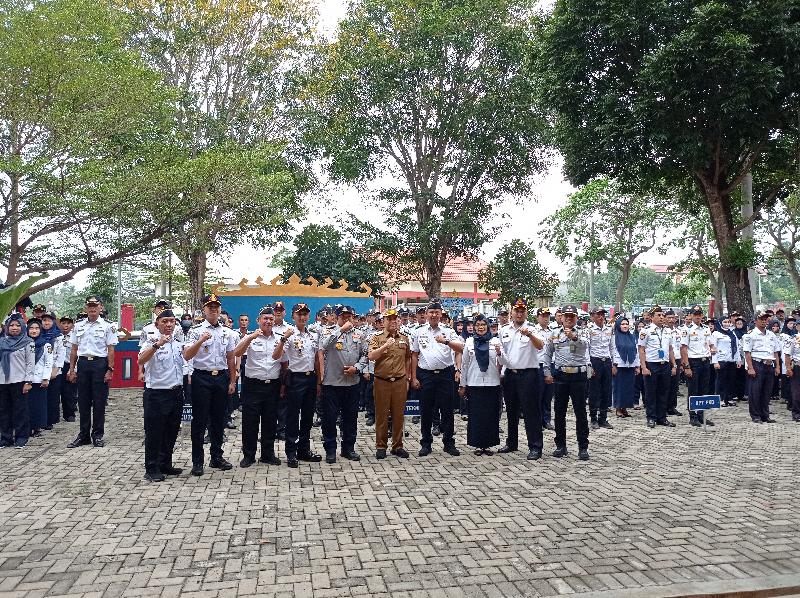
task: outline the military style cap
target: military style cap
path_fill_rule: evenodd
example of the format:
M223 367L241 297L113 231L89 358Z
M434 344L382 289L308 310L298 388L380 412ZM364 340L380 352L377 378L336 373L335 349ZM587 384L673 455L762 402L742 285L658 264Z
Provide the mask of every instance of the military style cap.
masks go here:
M427 309L425 306L418 306L415 311L417 315L418 314L422 314L426 313Z
M799 307L792 310L791 315L796 315L794 316L800 315L800 307Z
M561 309L561 313L565 315L570 314L578 315L578 310L576 306L572 304L564 305Z
M507 316L509 315L509 310L504 308L498 312L498 315L502 315Z
M652 315L656 313L663 313L663 308L659 305L654 305L649 311L650 315Z
M272 305L272 308L276 311L285 311L285 305L283 301L277 300L279 301L275 301Z
M51 311L52 312L46 312L39 317L43 318L49 318L55 321L57 320L55 313Z
M212 304L222 305L217 295L213 293L210 294L204 297L203 302L203 307Z
M785 313L785 310L782 308L778 308L775 313L777 314L780 313ZM34 309L36 309L35 306Z
M498 321L496 317L489 317L488 320L490 326L493 325L497 325L498 323Z
M170 309L164 309L161 313L156 316L156 321L160 320L160 319L172 317L173 319L175 316L174 312Z
M689 312L693 315L703 315L703 310L699 305L695 305Z
M259 316L264 315L270 315L274 314L274 310L272 306L268 305L262 307L258 314Z
M33 306L32 310L35 311L46 311L46 309L47 309L45 305L40 303Z
M336 316L340 316L344 314L348 314L352 315L355 313L352 307L345 305L339 305L336 309Z
M375 315L375 320L377 321L381 321L384 319L384 315L379 312L378 311Z
M439 310L443 309L441 304L438 300L434 299L432 300L431 300L427 306L427 310Z
M85 301L85 305L97 305L102 303L102 299L99 296L95 295L91 295L87 297Z
M512 304L512 309L527 309L527 302L524 298L520 297L517 297Z
M166 309L170 309L172 308L171 304L168 300L164 299L162 299L155 303L154 307L160 307Z
M296 303L292 308L292 314L300 312L310 313L310 309L308 305L305 303Z
M397 317L398 315L398 311L394 308L389 308L384 312L383 317ZM381 314L377 314L375 315L379 315Z
M74 322L74 320L71 316L67 315L63 315L59 320L61 322Z
M602 307L598 307L591 310L590 314L593 315L603 313L601 314L606 314L608 313L606 309Z
M755 319L765 319L770 318L772 314L767 310L758 310L755 315Z
M86 319L88 316L89 315L85 312L81 312L77 314L77 319L79 320Z
M405 305L398 307L397 311L399 315L406 315L410 313L410 311Z
M675 311L674 310L670 308L665 312L663 313L667 316L671 316L676 315Z
M551 313L549 307L541 307L537 309L537 316L544 315L548 315L548 317Z

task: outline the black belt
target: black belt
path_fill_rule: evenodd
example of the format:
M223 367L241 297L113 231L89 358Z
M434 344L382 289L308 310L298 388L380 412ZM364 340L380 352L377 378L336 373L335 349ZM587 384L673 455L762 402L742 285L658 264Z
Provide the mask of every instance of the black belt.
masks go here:
M690 357L689 360L690 364L692 362L699 362L704 363L710 361L710 357L704 357L700 358Z
M419 367L420 370L431 373L435 374L439 374L446 371L453 369L454 369L454 366L447 366L447 367L439 369L430 369Z
M198 372L208 374L212 376L216 376L220 374L221 373L227 373L227 369L210 370L198 369L194 369L193 372Z
M303 376L310 376L313 374L315 374L315 370L311 370L311 371L302 372L298 372L290 371L290 374L294 375Z
M761 359L753 357L751 357L752 361L755 362L765 365L773 366L774 364L774 359Z
M264 384L268 384L277 383L281 380L279 378L275 379L268 379L264 380L256 378L246 376L243 378L249 382L254 382Z
M599 360L603 362L610 361L611 358L609 357L594 357L590 356L590 359L594 359Z
M147 390L171 391L175 391L183 388L182 384L181 384L168 388L154 388L146 387Z
M406 378L405 374L398 376L386 378L387 377L378 376L377 374L373 374L375 377L381 380L389 382L393 382L405 379Z
M531 368L507 368L507 371L510 371L516 374L524 372L529 371L537 370L538 368L533 367Z
M98 356L79 356L78 359L81 360L94 361L92 360L108 359L107 356L100 357Z

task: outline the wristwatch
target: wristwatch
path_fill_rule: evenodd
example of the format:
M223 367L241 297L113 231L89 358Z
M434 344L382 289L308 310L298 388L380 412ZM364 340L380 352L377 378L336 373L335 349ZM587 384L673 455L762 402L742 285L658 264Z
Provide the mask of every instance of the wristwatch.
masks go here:
M109 371L113 372L114 370L114 368L110 366L109 366L106 368L108 372Z

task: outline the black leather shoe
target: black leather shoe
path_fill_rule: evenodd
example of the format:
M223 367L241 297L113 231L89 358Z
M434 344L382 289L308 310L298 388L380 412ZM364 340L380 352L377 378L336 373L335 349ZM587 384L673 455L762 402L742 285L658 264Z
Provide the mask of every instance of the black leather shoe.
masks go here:
M285 432L280 432L276 433L276 440L281 441L285 441Z
M66 422L74 422L76 421L74 416L69 416L71 417L66 417L64 418Z
M247 468L251 466L255 463L255 460L249 457L245 457L241 459L240 464L239 464L241 468Z
M448 446L443 449L445 453L447 453L452 456L460 456L460 451L454 446Z
M183 473L183 469L181 468L171 467L163 467L161 468L161 472L166 475L179 475Z
M543 425L543 429L545 429L550 431L554 431L555 429L552 423L549 422Z
M95 448L96 447L100 448L105 446L105 442L103 438L99 437L100 438L95 438L91 441Z
M613 425L611 424L607 421L604 421L599 423L599 427L607 429L613 429Z
M420 421L420 416L412 416L412 424L418 424Z
M599 425L597 421L593 420L591 422L591 429L593 430L597 430L599 427Z
M151 482L161 482L165 480L166 476L162 473L145 473L144 479Z
M432 427L432 435L435 436L439 436L441 433L440 427L435 425L433 426Z
M327 464L332 464L336 462L336 455L332 453L330 454L326 454L326 458L325 459Z
M538 460L540 459L542 455L541 451L536 450L532 450L528 453L527 458L527 460Z
M295 458L289 457L291 458L287 458L287 466L290 468L298 468L299 466L299 462L297 458Z
M301 461L308 462L321 462L322 458L321 455L315 453L311 451L306 452L302 452L298 454L297 459Z
M589 460L589 454L587 449L582 449L580 451L579 449L578 459L584 461Z
M314 419L312 426L315 427L320 427L321 425L321 419L318 417Z
M232 469L233 465L225 459L223 458L216 460L209 460L209 467L217 469L224 471Z
M427 446L422 446L418 453L419 458L420 457L424 457L430 455L432 451L431 447Z
M409 458L409 453L403 448L398 448L400 449L393 450L392 449L391 454L398 457L398 458L402 458L406 459Z
M204 437L203 442L205 444L210 444L210 437L207 433Z
M232 421L228 421L225 425L226 428L229 429L234 430L232 429L237 429L237 425Z
M499 449L498 452L499 453L503 454L515 452L518 450L515 448L510 448L506 445L505 445Z
M204 473L204 469L202 464L194 464L191 470L191 475L196 476L202 476Z
M370 416L369 416L365 418L365 425L369 427L374 426L375 422L375 418Z
M671 409L667 411L667 415L678 416L676 417L681 417L683 414L675 409Z
M752 418L752 422L758 424L762 424L763 422L761 419L757 418Z
M377 449L376 452L376 458L379 459L385 459L387 455L386 449Z
M700 419L691 419L690 422L691 425L697 427L698 427L702 426L702 423L698 420Z
M48 431L53 429L53 425L49 424L43 427L44 430L48 430Z
M341 454L342 457L352 461L360 461L361 458L359 454L353 450L349 451L343 452Z
M647 427L650 428L655 428L656 422L656 421L652 419L648 419L647 422Z
M657 425L667 427L676 427L676 425L672 422L667 419L657 420L656 423Z
M564 447L558 447L553 451L552 456L558 458L559 458L567 456L567 449Z
M258 462L277 466L281 465L281 460L274 455L269 455L265 457L261 457Z
M75 448L81 446L93 444L90 439L79 436L77 438L67 445L67 448Z
M776 423L776 420L769 418L763 423ZM714 423L709 421L708 423L707 421L707 425L711 426Z

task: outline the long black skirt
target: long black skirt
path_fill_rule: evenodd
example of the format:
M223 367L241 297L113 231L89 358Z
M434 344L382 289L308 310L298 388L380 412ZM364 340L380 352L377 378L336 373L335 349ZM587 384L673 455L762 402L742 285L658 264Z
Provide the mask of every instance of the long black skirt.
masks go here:
M467 390L468 397L467 406L468 410L467 445L477 448L489 448L500 444L499 426L501 413L501 386L469 386Z

